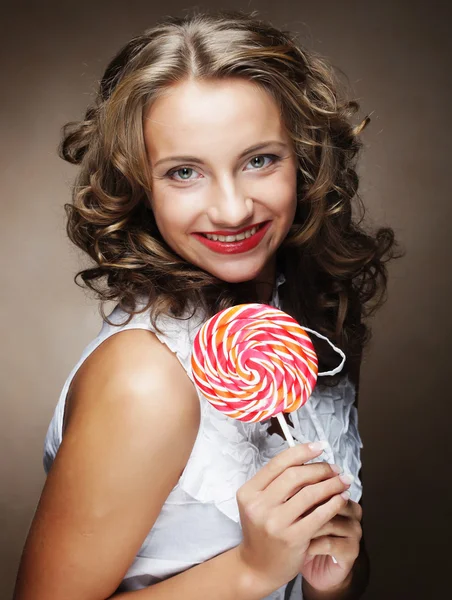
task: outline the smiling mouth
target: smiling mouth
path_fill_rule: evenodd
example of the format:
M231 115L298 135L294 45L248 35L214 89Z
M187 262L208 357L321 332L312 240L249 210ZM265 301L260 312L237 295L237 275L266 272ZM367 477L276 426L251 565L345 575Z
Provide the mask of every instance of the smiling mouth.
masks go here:
M246 230L234 235L225 235L202 233L200 232L199 234L208 239L212 241L229 242L237 242L251 237L254 235L268 223L268 221L265 221Z

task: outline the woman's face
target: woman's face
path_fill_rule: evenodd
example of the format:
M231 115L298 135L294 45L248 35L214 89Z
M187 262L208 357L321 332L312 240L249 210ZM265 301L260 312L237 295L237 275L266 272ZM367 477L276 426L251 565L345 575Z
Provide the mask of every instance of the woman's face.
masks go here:
M296 156L280 118L278 108L271 96L251 82L235 78L225 80L184 82L171 87L168 93L156 100L145 115L144 130L146 148L151 168L152 186L150 201L158 228L166 243L181 257L222 280L233 283L251 280L271 280L274 275L275 253L286 236L293 221L296 207Z

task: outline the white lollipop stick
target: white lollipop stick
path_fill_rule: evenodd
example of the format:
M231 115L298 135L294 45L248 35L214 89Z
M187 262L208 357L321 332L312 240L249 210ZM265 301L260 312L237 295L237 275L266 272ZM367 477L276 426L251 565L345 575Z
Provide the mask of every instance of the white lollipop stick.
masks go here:
M285 436L288 443L290 447L294 447L295 443L293 438L288 428L287 422L285 420L282 413L277 414L277 418Z

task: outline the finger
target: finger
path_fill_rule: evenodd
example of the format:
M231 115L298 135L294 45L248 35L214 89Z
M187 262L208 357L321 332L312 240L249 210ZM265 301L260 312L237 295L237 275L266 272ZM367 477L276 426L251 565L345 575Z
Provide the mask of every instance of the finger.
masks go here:
M361 505L359 503L352 501L354 500L349 500L347 508L351 510L351 516L359 521L361 521L363 512Z
M338 475L334 477L314 484L308 484L281 506L274 509L278 512L281 512L283 525L288 526L302 518L306 518L315 512L315 510L332 497L343 492L351 486L343 482ZM330 517L332 518L348 500L341 498L342 502L338 506L336 512Z
M342 516L343 515L338 514L315 533L312 539L319 538L326 535L331 535L339 537L353 537L360 540L362 536L362 528L360 523L356 519Z
M258 492L264 490L268 485L288 468L293 466L300 465L320 455L323 451L323 449L314 450L309 447L309 443L295 445L285 450L272 459L263 467L249 480L242 486L241 491L242 496L253 495Z
M348 501L338 514L354 519L361 522L362 518L362 508L359 503L357 503L349 499Z
M358 515L357 512L352 505L352 502L353 501L349 500L340 511L338 514L343 516L346 517L353 518L357 518Z
M360 552L359 541L352 538L345 538L330 536L322 536L311 541L306 554L313 556L320 555L328 555L333 556L338 560L354 562L356 559Z
M337 476L340 469L336 473L332 467L335 466L325 462L318 462L314 463L294 466L287 468L281 475L271 482L265 490L265 503L267 507L277 506L285 502L307 485L316 483Z
M290 537L294 536L294 539L298 539L302 536L312 539L315 533L336 515L347 500L339 493L330 498L325 502L316 506L310 514L296 521L290 528ZM281 508L285 507L291 500L281 507ZM323 484L317 484L318 486Z
M322 527L315 533L312 539L320 538L320 537L332 535L339 537L348 537L350 532L349 519L348 517L341 516L338 514Z

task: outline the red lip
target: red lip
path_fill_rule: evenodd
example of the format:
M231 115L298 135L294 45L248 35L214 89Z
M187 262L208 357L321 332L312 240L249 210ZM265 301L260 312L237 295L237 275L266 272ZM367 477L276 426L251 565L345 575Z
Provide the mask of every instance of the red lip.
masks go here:
M225 242L209 240L208 238L203 235L196 233L192 234L194 237L208 248L213 251L220 254L236 254L250 251L258 245L265 235L270 226L271 221L268 221L252 236L236 242ZM214 232L217 235L231 235L231 232L221 233ZM250 228L246 228L241 231L245 231Z

